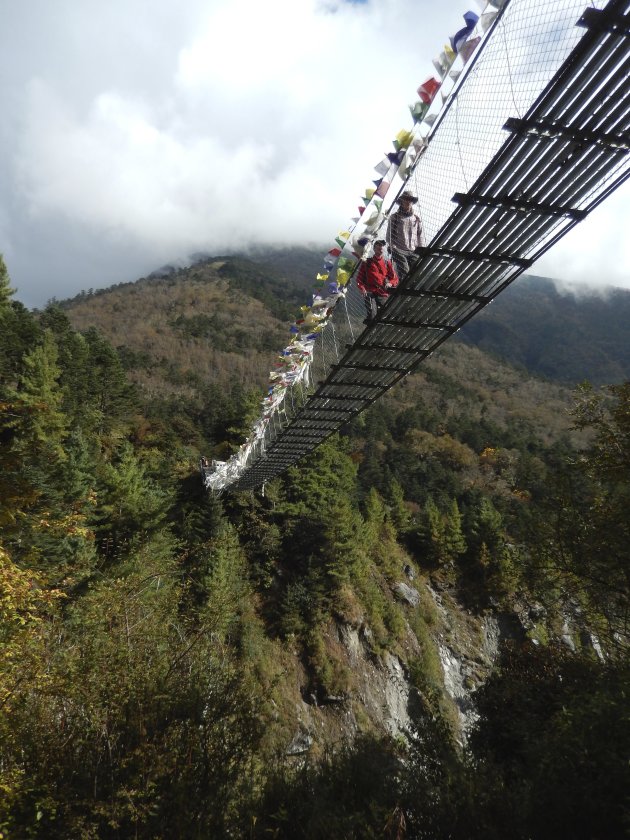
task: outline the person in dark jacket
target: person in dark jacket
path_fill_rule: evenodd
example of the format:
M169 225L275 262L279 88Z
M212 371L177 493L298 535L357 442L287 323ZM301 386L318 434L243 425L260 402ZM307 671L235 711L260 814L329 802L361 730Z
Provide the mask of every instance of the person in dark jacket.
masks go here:
M374 244L373 256L362 262L356 276L357 285L364 298L367 314L366 323L373 319L381 306L385 303L390 293L390 289L398 285L399 280L391 261L384 258L383 253L386 244L384 240L377 240Z

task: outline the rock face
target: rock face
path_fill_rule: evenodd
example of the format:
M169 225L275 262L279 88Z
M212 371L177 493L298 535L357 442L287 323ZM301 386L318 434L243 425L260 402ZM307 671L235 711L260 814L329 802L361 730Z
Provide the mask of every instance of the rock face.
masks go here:
M373 652L371 629L366 624L356 626L339 622L331 625L327 634L327 644L334 650L337 659L351 676L347 692L321 696L304 689L297 706L297 730L285 748L287 755L298 757L311 750L326 747L336 749L340 743L352 741L358 733L368 730L396 737L408 737L413 725L413 710L421 697L410 678L410 664L427 656L426 645L433 645L436 667L439 660L444 696L451 704L460 742L464 744L476 717L474 694L491 673L503 643L508 640L523 642L530 635L542 608L522 604L512 613L494 613L474 614L464 608L447 589L436 590L421 580L416 580L418 589L399 581L392 586L393 595L403 603L409 621L404 639L398 642L395 651ZM427 600L434 605L429 632L421 643L412 630L412 618ZM591 634L587 641L597 655L602 655L597 638ZM568 637L572 629L566 625L560 632ZM308 685L308 677L304 671L300 680Z
M347 695L318 697L307 692L297 704L297 731L286 746L285 754L298 758L313 749L326 747L336 749L344 742L351 742L361 730L380 731L394 737L406 737L411 724L409 709L412 689L404 666L399 657L387 651L380 657L372 653L369 642L370 636L368 628L359 628L344 624L336 624L330 631L333 641L352 675L352 689Z
M438 643L439 654L444 676L444 689L454 702L459 716L461 739L465 739L470 728L476 719L476 715L471 690L474 684L470 681L471 671L464 657L458 657L453 650L442 643Z
M409 704L410 686L403 667L399 658L388 652L381 658L374 657L357 629L347 626L338 626L339 639L348 656L348 661L356 680L355 698L361 703L370 718L381 723L382 727L392 736L403 735L410 727Z
M420 594L418 590L402 582L397 582L392 588L394 593L398 599L409 604L410 606L415 607L420 603Z
M308 732L298 731L287 748L286 753L289 756L301 755L309 751L313 743L313 737Z

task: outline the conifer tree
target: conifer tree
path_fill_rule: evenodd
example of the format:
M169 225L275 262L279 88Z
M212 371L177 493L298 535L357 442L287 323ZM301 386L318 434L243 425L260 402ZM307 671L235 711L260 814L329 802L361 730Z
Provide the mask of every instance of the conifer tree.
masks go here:
M98 500L95 512L95 518L103 549L107 555L118 555L119 550L133 540L145 540L160 529L164 525L169 509L171 494L150 477L129 444L124 444L113 462L104 464L99 473Z
M84 333L88 348L87 358L88 380L86 389L94 419L92 428L101 436L108 437L114 432L127 432L130 427L130 422L135 403L134 392L128 381L119 356L115 350L93 327Z
M410 515L404 503L404 494L402 486L396 479L392 479L389 484L387 497L390 507L390 513L393 523L400 534L406 531L410 523Z
M53 463L64 458L63 441L66 435L67 423L62 407L63 396L59 382L61 371L58 365L58 353L56 343L51 331L45 330L42 343L34 348L24 359L24 372L20 378L18 388L13 393L14 400L23 416L19 426L19 446L24 454L31 463L37 462L42 465L42 469L50 468Z
M445 549L451 559L455 559L466 551L466 543L462 529L462 517L456 499L452 499L448 515L446 518L445 535Z
M15 386L22 369L22 361L25 355L30 351L40 342L41 330L32 314L20 303L11 299L15 291L10 286L9 278L4 262L0 255L0 402L7 397L4 391L5 386Z

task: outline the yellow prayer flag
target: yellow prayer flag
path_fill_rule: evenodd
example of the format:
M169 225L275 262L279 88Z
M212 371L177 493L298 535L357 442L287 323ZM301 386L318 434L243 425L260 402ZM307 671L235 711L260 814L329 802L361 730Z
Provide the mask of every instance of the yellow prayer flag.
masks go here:
M336 277L336 281L338 285L342 286L346 285L350 277L350 272L342 269L338 269Z
M413 132L402 129L396 136L396 141L398 145L398 148L407 148L411 143L413 139Z

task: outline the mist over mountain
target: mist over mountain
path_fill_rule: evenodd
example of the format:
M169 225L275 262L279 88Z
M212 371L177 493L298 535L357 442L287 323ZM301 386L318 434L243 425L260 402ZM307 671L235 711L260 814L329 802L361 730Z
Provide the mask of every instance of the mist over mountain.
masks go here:
M630 376L630 291L612 288L606 292L587 290L559 290L553 281L545 278L526 275L517 280L466 325L458 335L461 339L533 373L568 384L575 384L585 379L597 385L622 381Z

